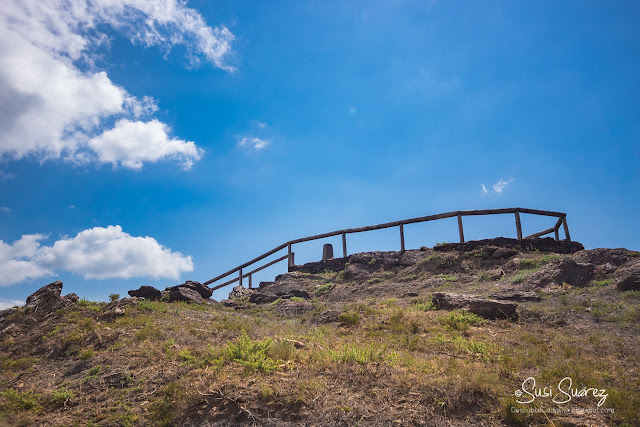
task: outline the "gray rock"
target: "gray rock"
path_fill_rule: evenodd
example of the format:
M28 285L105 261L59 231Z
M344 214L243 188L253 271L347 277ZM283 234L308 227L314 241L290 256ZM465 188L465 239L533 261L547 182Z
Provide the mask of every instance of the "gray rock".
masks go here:
M402 296L401 298L417 297L420 295L416 292L405 292Z
M161 291L151 286L142 285L139 289L135 290L128 290L128 294L132 297L144 298L148 300L161 300Z
M27 297L26 303L26 307L32 308L37 312L43 312L47 313L53 311L62 302L61 293L63 285L63 281L56 281L44 286L32 294Z
M187 287L178 286L170 289L169 294L170 302L181 301L185 301L200 304L204 302L202 296L196 291L192 289Z
M277 295L269 294L259 292L255 292L250 295L249 300L250 303L259 304L267 304L277 300L279 298Z
M338 317L341 312L337 310L326 310L317 315L314 319L316 323L327 323L338 322Z
M228 298L232 300L250 296L255 290L253 289L248 289L241 285L236 285L229 294Z
M542 298L534 292L518 291L513 292L508 292L500 294L493 294L489 295L489 299L490 298L498 300L523 301L540 301Z
M182 287L186 287L194 290L200 294L202 298L206 299L211 297L213 292L211 289L197 281L186 281L186 282L180 285L177 286Z
M510 258L518 254L518 251L514 249L510 248L499 248L495 250L491 256L493 259L497 259L502 260Z
M535 272L526 280L526 284L532 289L546 287L552 285L560 286L564 283L578 287L584 287L594 278L594 274L595 265L586 263L579 263L570 258L561 258L552 261L544 266L539 270Z
M635 264L621 269L620 269L616 275L616 283L617 289L621 291L636 290L640 290L640 264Z
M465 309L482 317L490 319L508 318L513 320L517 320L518 316L516 312L517 304L513 303L489 299L475 295L466 295L437 292L433 294L433 304L439 309Z

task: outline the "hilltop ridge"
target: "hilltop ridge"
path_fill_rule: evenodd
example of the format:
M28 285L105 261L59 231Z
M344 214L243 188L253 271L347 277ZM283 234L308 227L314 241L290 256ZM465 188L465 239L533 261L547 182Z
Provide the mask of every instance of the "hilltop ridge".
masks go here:
M123 298L107 303L96 303L62 295L62 282L54 282L30 296L25 307L0 311L0 423L7 425L69 425L75 423L101 425L407 425L523 425L534 424L603 425L638 424L640 285L640 253L623 249L584 249L579 243L544 239L492 239L395 252L369 252L298 266L253 290L237 286L220 304L208 299L209 292L194 281L174 288L175 296L189 290L201 294L202 304L188 303L158 292L153 298ZM577 411L546 413L526 411L532 407L569 408L540 398L536 405L518 403L514 394L530 376L549 386L568 376L580 387L597 387L607 391L604 406L610 411L596 411L598 400L593 396L576 397L571 404Z

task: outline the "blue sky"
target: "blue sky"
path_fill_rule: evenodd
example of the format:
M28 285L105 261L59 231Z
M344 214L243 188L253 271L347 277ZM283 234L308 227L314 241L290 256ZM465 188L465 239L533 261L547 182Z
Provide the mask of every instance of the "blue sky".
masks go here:
M204 281L290 239L328 231L454 210L519 206L567 212L572 237L588 247L623 247L639 249L640 226L635 214L640 208L640 79L640 6L634 2L483 2L399 1L283 2L136 0L74 2L9 0L0 5L0 267L0 305L9 306L54 279L64 280L65 290L96 301L146 284L162 288L189 280ZM406 227L407 246L414 247L458 239L455 220ZM516 235L512 216L465 220L467 239ZM397 229L349 237L349 251L398 249ZM298 263L319 259L323 241L294 248ZM525 234L552 226L553 221L522 216ZM257 280L267 280L285 270L283 264L266 270Z

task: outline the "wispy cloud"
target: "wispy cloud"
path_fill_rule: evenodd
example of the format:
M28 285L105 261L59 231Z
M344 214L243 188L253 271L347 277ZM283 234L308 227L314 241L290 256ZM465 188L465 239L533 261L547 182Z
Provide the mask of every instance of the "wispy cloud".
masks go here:
M200 159L200 153L193 143L172 137L168 126L155 120L143 119L158 110L152 97L131 95L122 87L112 82L105 71L96 70L97 49L110 41L105 28L110 28L130 39L132 43L148 47L157 46L166 54L176 45L185 46L189 67L205 61L230 72L234 68L226 63L234 37L225 26L210 28L199 13L179 0L153 2L138 0L89 0L69 3L65 0L4 0L0 13L0 128L0 155L9 158L35 157L42 161L58 157L73 162L105 162L124 167L139 169L143 163L161 160L177 160L185 167ZM115 145L111 135L122 132L128 122L137 129ZM79 64L89 64L90 72L80 68ZM117 127L108 129L115 122Z
M493 190L498 194L502 194L504 190L512 181L512 178L508 181L504 180L505 179L500 179L497 183L492 186Z
M357 115L357 109L356 107L352 107L347 110L347 114L354 116Z
M87 279L127 278L140 277L169 278L178 279L181 273L193 270L194 266L190 256L185 256L161 245L154 238L133 236L123 231L120 225L105 227L96 227L82 231L72 238L64 238L57 241L51 246L41 246L40 242L48 237L41 234L25 235L11 244L0 241L0 269L3 273L0 279L0 287L53 275L55 271L67 271Z
M270 140L258 138L259 137L243 137L238 140L238 146L250 148L257 150L261 150L268 146L271 142Z
M258 128L263 129L267 127L268 126L266 122L258 122L257 124Z
M492 185L491 184L492 191L498 194L502 194L507 187L513 182L513 178L506 180L502 178L498 181L498 182ZM481 183L481 193L482 197L488 196L489 192L489 191L485 185Z
M3 206L1 207L0 208L0 209L2 212L9 213L13 210L12 209L8 207L4 206Z

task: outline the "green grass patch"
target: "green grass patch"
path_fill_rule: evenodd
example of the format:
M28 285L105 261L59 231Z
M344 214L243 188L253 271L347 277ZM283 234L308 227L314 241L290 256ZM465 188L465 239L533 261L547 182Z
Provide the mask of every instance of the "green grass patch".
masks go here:
M479 316L473 313L463 310L459 311L451 311L446 315L441 317L439 320L442 325L450 329L458 331L464 331L468 330L469 326L478 326L484 324L485 320Z
M39 399L41 397L32 391L28 391L21 393L13 389L9 389L0 393L0 396L3 396L7 401L7 406L12 409L17 410L24 410L28 411L35 408Z
M359 313L351 311L347 312L343 312L338 315L338 319L342 325L349 326L354 326L358 324L360 319Z
M509 279L510 283L513 284L521 283L536 270L534 269L525 269Z
M222 353L224 361L238 364L244 367L247 373L255 372L268 373L277 370L281 361L270 358L270 351L273 345L273 341L269 338L253 341L244 330L236 342L229 341Z

